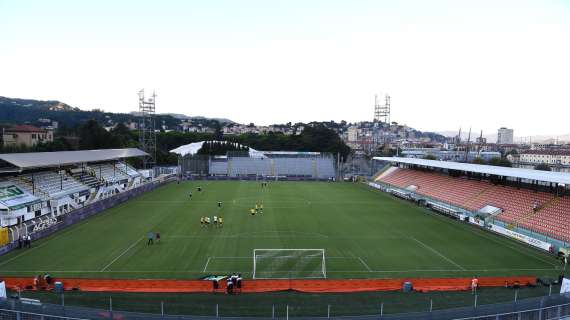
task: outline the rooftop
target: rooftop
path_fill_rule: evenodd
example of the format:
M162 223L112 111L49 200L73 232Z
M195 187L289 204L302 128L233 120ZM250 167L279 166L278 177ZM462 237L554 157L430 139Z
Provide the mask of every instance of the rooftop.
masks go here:
M58 167L63 166L81 163L88 163L93 162L108 161L126 158L135 157L147 156L148 154L141 150L134 148L128 148L126 149L107 149L93 150L71 151L47 152L14 153L8 154L0 154L0 160L4 161L20 169L20 171L38 168Z
M31 125L16 125L16 126L6 129L5 128L5 132L30 132L30 133L34 132L43 133L47 131Z
M406 164L416 165L426 167L437 168L493 175L511 177L532 180L570 185L570 173L545 171L529 169L504 167L466 163L446 161L430 160L414 158L388 157L374 157L373 160L385 161Z
M570 156L570 149L559 149L557 150L528 150L520 152L521 156L522 154L537 155L555 155Z

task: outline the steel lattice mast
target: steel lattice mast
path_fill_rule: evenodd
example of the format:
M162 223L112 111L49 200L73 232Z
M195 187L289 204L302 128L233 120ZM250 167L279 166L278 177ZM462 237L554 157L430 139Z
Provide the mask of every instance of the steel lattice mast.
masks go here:
M155 120L155 105L156 93L153 92L152 96L147 101L145 98L144 89L138 92L139 98L139 142L140 148L149 154L149 156L143 159L143 165L145 169L152 168L156 163L156 143Z
M388 124L390 124L390 96L388 95L385 96L385 104L381 105L378 100L378 95L375 95L375 100L374 121L377 122L382 122Z

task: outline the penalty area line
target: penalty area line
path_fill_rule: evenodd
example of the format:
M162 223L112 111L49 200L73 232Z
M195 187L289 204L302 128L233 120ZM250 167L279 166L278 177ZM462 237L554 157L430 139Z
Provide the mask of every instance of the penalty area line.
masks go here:
M124 255L136 245L142 240L145 238L143 237L140 238L132 244L126 249L118 256L109 263L98 272L103 272L115 262Z
M358 257L358 259L364 266L367 270L369 272L373 271L372 270L361 257Z
M410 238L420 244L424 247L436 254L440 256L440 257L454 265L463 271L466 271L466 269L441 253L435 249L431 247L419 240L412 236L410 236Z
M209 264L211 257L208 257L207 261L206 262L202 272L205 273Z

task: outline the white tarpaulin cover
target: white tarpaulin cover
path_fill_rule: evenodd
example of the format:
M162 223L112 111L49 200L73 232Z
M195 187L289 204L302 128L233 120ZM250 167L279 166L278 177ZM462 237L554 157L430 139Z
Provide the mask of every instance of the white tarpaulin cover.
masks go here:
M561 288L561 294L564 293L570 293L570 279L564 278L563 279L563 280Z
M196 142L181 146L170 151L171 153L175 153L181 156L192 155L196 154L202 147L205 141ZM249 147L249 156L253 158L266 158L265 154L259 151ZM230 143L234 143L227 141L213 141L211 142ZM244 147L243 145L238 144L239 146Z
M40 201L40 199L16 185L10 182L0 182L0 206L3 206L7 208L18 208L24 205L29 204Z
M484 214L492 215L496 215L502 212L502 210L501 209L490 205L486 205L478 211L479 213Z
M6 290L6 286L4 281L1 281L0 284L0 298L5 298L3 299L7 298Z

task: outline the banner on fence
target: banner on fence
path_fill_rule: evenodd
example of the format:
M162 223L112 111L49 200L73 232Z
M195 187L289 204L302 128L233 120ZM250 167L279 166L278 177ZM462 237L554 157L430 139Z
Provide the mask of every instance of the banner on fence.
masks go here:
M536 239L520 233L515 232L494 224L490 224L490 229L496 232L501 234L518 240L528 244L535 247L542 249L546 251L550 251L552 247L552 244L541 240Z

